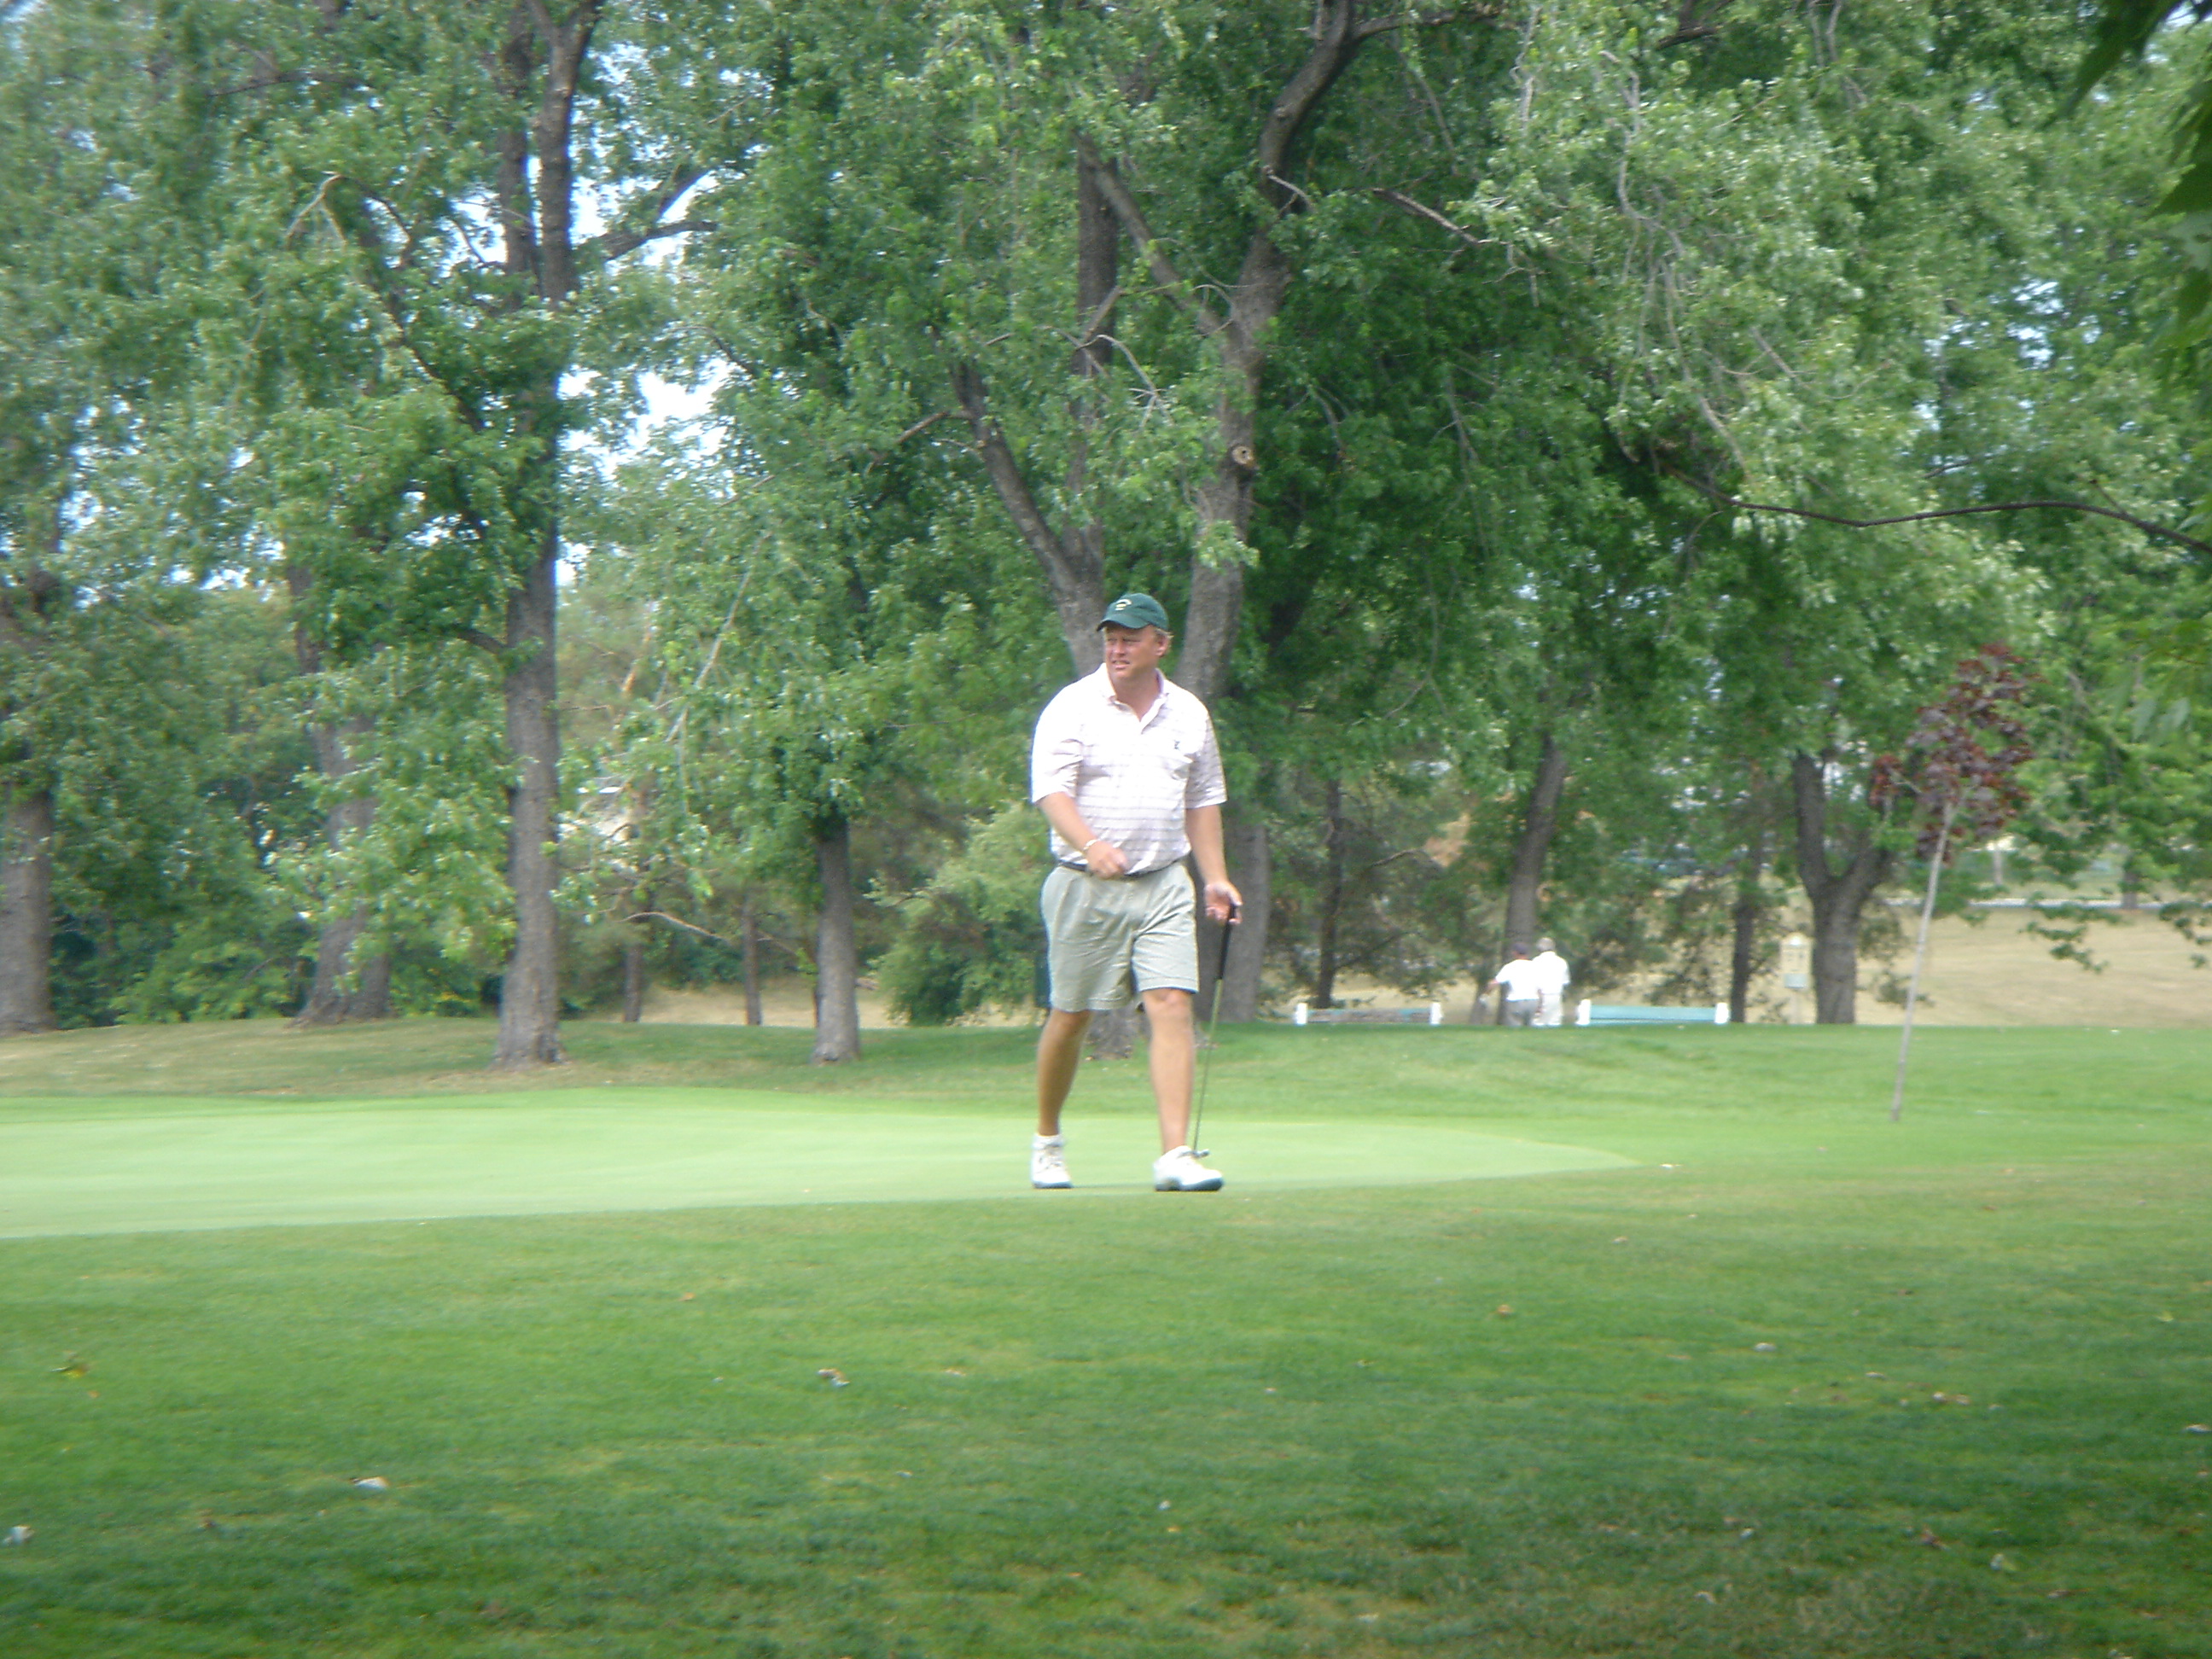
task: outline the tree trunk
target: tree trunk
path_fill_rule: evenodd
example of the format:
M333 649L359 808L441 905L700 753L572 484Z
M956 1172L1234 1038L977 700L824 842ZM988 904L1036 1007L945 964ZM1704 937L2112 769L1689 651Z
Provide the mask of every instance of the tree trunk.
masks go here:
M556 617L562 361L544 361L517 393L517 514L536 538L519 584L508 593L504 641L506 737L515 781L510 788L507 872L514 907L515 941L503 975L495 1066L509 1069L563 1062L558 1032L556 823L558 763ZM577 289L572 149L576 96L604 0L576 0L557 21L537 4L515 3L495 74L520 119L499 141L496 194L504 267L518 310L526 288L548 309L565 308Z
M1245 583L1240 552L1249 532L1257 471L1255 411L1269 358L1267 335L1285 301L1295 270L1274 240L1284 220L1304 210L1310 199L1292 184L1291 153L1307 123L1367 40L1398 24L1362 16L1358 0L1319 0L1314 9L1308 54L1269 104L1253 139L1249 184L1263 205L1249 233L1239 271L1226 292L1225 312L1203 297L1176 268L1122 179L1087 137L1079 140L1079 154L1097 168L1097 183L1160 291L1176 296L1198 335L1218 351L1224 375L1214 413L1214 470L1197 489L1199 554L1190 568L1190 592L1175 678L1209 703L1226 692Z
M1269 361L1268 333L1281 310L1295 270L1273 239L1284 220L1304 210L1310 200L1291 182L1291 151L1307 123L1366 40L1397 24L1361 17L1358 0L1322 0L1315 8L1308 55L1271 101L1254 137L1249 183L1265 204L1249 234L1241 266L1222 311L1184 279L1113 165L1087 137L1079 138L1079 155L1158 290L1176 297L1198 336L1218 352L1222 389L1214 410L1213 470L1196 491L1199 550L1189 568L1189 592L1173 678L1210 706L1231 697L1231 664L1240 631L1246 545L1260 462L1256 447L1256 410ZM1270 917L1267 831L1255 813L1241 829L1230 830L1231 872L1244 898L1243 918L1234 933L1220 1017L1237 1024L1257 1018Z
M390 1014L391 957L382 951L356 964L353 959L356 945L368 927L370 913L367 906L358 904L347 915L325 921L319 931L313 979L308 994L293 1023L304 1027L387 1018ZM344 738L366 732L366 721L349 722L343 730L323 725L310 729L311 745L324 776L335 781L354 770ZM325 816L325 836L333 851L365 831L374 818L375 801L366 797L338 801Z
M1230 386L1216 409L1216 443L1222 454L1213 475L1197 490L1198 530L1200 547L1244 546L1252 508L1252 479L1255 465L1254 403L1259 392L1265 356L1255 349L1235 351L1224 345ZM1190 593L1176 658L1175 678L1209 704L1222 701L1229 690L1229 672L1239 629L1244 580L1243 564L1224 556L1217 562L1194 561L1190 571Z
M556 638L556 546L549 526L544 555L509 599L507 633L509 664L505 683L506 738L516 778L508 789L507 877L514 903L515 934L502 985L495 1066L512 1069L565 1061L558 1035L557 919L553 896L558 876L556 852L558 749Z
M1311 992L1311 1006L1323 1009L1333 1007L1334 981L1336 975L1339 920L1344 896L1346 862L1340 781L1331 778L1325 791L1326 831L1326 866L1319 919L1316 969Z
M740 925L742 968L745 1007L745 1024L757 1028L763 1024L761 984L758 927L751 894L746 893L741 902Z
M1730 1023L1741 1025L1747 1021L1748 988L1755 969L1757 933L1765 907L1754 890L1746 888L1739 892L1732 914L1733 932L1729 998Z
M309 994L292 1023L303 1027L390 1018L391 957L381 951L355 964L354 951L368 922L367 908L357 908L349 915L325 923L319 935L314 976ZM344 806L370 806L370 802L345 803L329 815L329 831L334 838L340 833L340 813Z
M52 914L52 848L56 802L50 788L17 787L0 793L0 1035L43 1031L54 1029L51 981Z
M1228 313L1216 334L1224 370L1223 390L1215 407L1214 470L1195 492L1200 555L1190 568L1190 592L1176 659L1176 679L1208 704L1221 700L1230 690L1230 671L1240 625L1245 568L1234 551L1244 547L1249 530L1257 467L1256 410L1269 357L1262 338L1281 309L1291 273L1267 229L1255 233Z
M1267 333L1280 312L1294 270L1273 237L1281 221L1310 204L1290 180L1290 152L1306 123L1367 40L1411 20L1362 19L1358 0L1321 0L1310 31L1313 46L1270 105L1253 140L1251 181L1265 204L1250 233L1224 314L1192 289L1175 268L1114 165L1086 135L1077 139L1078 307L1082 314L1073 370L1085 378L1101 374L1110 358L1103 334L1118 289L1118 229L1140 254L1152 283L1183 308L1198 336L1218 350L1224 374L1215 410L1214 470L1196 490L1200 554L1189 566L1189 593L1173 678L1210 705L1230 694L1229 669L1238 634L1244 578L1240 552L1249 532L1257 470L1255 410L1268 361ZM952 369L953 389L995 493L1043 569L1076 672L1092 672L1102 659L1096 627L1104 601L1103 531L1092 516L1054 532L989 412L987 387L974 364L958 363ZM1232 841L1231 873L1246 901L1236 933L1221 1003L1222 1018L1241 1022L1256 1017L1268 928L1267 833L1256 819ZM1080 501L1088 457L1089 401L1079 406L1067 477L1070 503Z
M1085 1032L1085 1054L1092 1060L1111 1060L1127 1059L1133 1055L1142 1016L1141 1006L1133 1003L1121 1008L1094 1012Z
M309 1026L386 1018L390 1015L391 961L385 951L356 963L354 951L371 920L368 906L357 904L347 915L324 921L319 933L313 980L294 1024ZM337 784L356 770L350 741L366 736L372 726L366 718L357 717L339 723L311 723L307 734L320 775ZM310 571L294 563L284 571L295 608L294 645L301 675L312 679L325 672L322 645L306 622L305 607L313 581ZM325 816L325 842L335 852L368 830L376 807L372 797L340 799Z
M52 886L56 802L52 786L0 782L0 1035L49 1030L55 1025L52 999ZM32 658L44 653L45 619L70 605L70 588L54 574L64 539L63 507L67 491L49 491L35 535L44 550L44 562L19 543L0 572L0 644ZM14 713L13 704L0 702L0 716ZM19 766L29 757L19 750L12 758Z
M1768 837L1763 823L1747 851L1746 863L1732 913L1733 933L1729 997L1730 1021L1740 1025L1747 1021L1748 988L1756 966L1758 928L1765 913L1765 899L1760 883L1768 856Z
M357 971L356 982L350 1005L349 1018L365 1021L386 1019L392 1017L391 990L392 963L390 954L380 952L363 961Z
M857 1060L861 1054L857 1007L858 969L848 822L840 815L817 829L815 842L822 893L817 948L816 1040L811 1058L816 1065Z
M1858 834L1848 849L1851 855L1840 872L1832 868L1827 845L1826 800L1822 762L1802 752L1793 758L1792 777L1798 869L1814 914L1812 962L1817 1024L1855 1024L1858 939L1864 903L1888 873L1893 855L1864 830Z
M1532 944L1539 923L1539 902L1545 862L1558 825L1559 807L1568 772L1566 757L1550 731L1543 732L1537 765L1524 811L1523 825L1516 843L1507 890L1504 927L1506 946Z
M641 1020L647 985L645 940L633 928L630 936L625 938L623 949L622 1023L635 1024Z
M1828 907L1815 907L1812 966L1815 994L1815 1024L1855 1024L1857 937L1861 917L1856 909L1846 912Z
M1224 814L1224 849L1231 881L1237 885L1244 903L1232 933L1219 1007L1219 1018L1231 1024L1250 1023L1260 1018L1271 909L1271 873L1269 834L1266 822L1255 807Z

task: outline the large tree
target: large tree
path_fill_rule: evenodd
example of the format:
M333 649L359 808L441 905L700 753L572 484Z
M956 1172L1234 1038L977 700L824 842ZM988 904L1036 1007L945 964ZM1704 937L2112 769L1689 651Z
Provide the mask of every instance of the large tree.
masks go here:
M1278 411L1302 401L1319 424L1305 386L1272 369L1285 344L1312 335L1292 315L1308 274L1364 267L1377 225L1400 229L1404 216L1369 192L1403 181L1416 88L1493 85L1509 55L1486 7L1415 12L1346 3L1234 12L1213 3L869 14L828 5L787 11L772 140L745 186L781 196L787 228L742 252L702 244L702 258L749 262L750 288L804 294L848 372L836 401L813 404L825 423L865 432L875 446L961 447L1036 569L1073 667L1096 666L1095 623L1106 596L1124 586L1152 587L1185 613L1171 673L1214 704L1232 750L1247 746L1245 706L1267 673L1264 653L1239 667L1251 573L1290 547L1255 548L1255 505L1288 467ZM1248 1018L1256 1005L1267 934L1267 818L1239 807L1231 823L1232 861L1248 900L1223 1011ZM866 262L866 304L849 304L853 259Z
M726 123L730 104L692 74L706 17L683 8L611 8L602 0L506 7L282 4L231 19L266 68L233 92L262 161L239 256L252 323L237 331L227 372L258 380L269 410L259 447L265 505L301 601L301 628L324 650L349 654L392 642L456 640L477 645L495 662L507 757L505 872L511 906L495 1063L520 1067L561 1060L555 847L561 792L556 628L568 444L594 411L575 397L572 376L602 370L619 392L633 364L592 355L623 331L608 326L623 256L695 224L671 216L701 173L684 137L687 118ZM345 347L335 368L323 356L334 325ZM603 229L579 227L586 200Z
M1832 523L1976 507L2011 485L2029 453L2042 457L2039 484L2078 500L2096 489L2097 434L2119 431L2112 406L2087 419L2082 387L2044 370L2098 337L2054 303L2085 242L2111 234L2115 181L2126 179L2125 134L2054 131L2075 44L2069 8L1965 9L1931 21L1915 8L1874 6L1823 21L1778 10L1709 8L1657 38L1629 9L1597 5L1547 13L1516 68L1522 94L1492 167L1502 185L1446 204L1470 234L1498 240L1575 314L1610 447L1645 483L1623 486L1672 554L1663 603L1709 665L1692 679L1726 711L1685 728L1725 739L1764 776L1792 780L1794 858L1814 913L1822 1018L1851 1018L1859 917L1891 867L1893 849L1863 798L1873 755L1899 741L1948 663L1991 637L2033 650L2049 623L2008 524L1967 516L1871 533ZM2108 339L2101 349L2107 386L2127 380L2122 348ZM1746 501L1796 510L1796 520L1753 513Z
M58 848L72 818L71 784L130 758L112 725L128 709L145 710L140 687L166 686L161 629L191 607L192 580L206 572L210 517L189 458L191 418L179 408L188 344L172 295L203 272L220 212L195 106L221 57L186 38L172 51L156 17L143 8L61 5L0 13L0 161L9 184L0 196L0 1030L40 1030L54 1023L51 963Z

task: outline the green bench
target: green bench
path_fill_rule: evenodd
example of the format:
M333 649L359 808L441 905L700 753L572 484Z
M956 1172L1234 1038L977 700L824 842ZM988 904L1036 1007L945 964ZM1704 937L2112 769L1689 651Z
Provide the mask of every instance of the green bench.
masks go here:
M1706 1006L1663 1006L1598 1004L1586 999L1579 1002L1574 1023L1578 1025L1672 1024L1727 1024L1730 1019L1726 1002Z
M1332 1024L1412 1024L1442 1025L1443 1020L1442 1004L1433 1002L1423 1007L1383 1008L1314 1008L1301 1001L1294 1006L1291 1022L1295 1025Z

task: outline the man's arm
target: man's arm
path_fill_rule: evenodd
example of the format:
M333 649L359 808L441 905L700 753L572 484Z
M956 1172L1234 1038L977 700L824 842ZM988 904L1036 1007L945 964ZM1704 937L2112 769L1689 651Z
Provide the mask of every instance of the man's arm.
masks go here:
M1220 807L1217 805L1186 809L1186 831L1205 890L1205 904L1208 916L1218 922L1232 921L1241 907L1241 894L1229 880L1226 870Z
M1119 848L1096 836L1076 805L1073 793L1079 778L1084 749L1081 722L1069 700L1070 687L1054 699L1041 714L1032 740L1030 796L1060 839L1077 850L1090 872L1099 877L1117 877L1127 872L1128 861Z
M1036 804L1054 830L1084 857L1091 874L1109 878L1121 876L1127 872L1127 860L1117 846L1096 836L1080 813L1072 795L1056 792L1039 798Z

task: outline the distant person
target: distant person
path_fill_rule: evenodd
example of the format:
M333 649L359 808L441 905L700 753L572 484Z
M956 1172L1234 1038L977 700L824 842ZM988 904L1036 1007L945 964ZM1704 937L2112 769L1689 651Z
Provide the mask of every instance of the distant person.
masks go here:
M1164 1152L1152 1167L1157 1191L1218 1191L1224 1176L1202 1164L1188 1138L1194 1067L1195 897L1185 857L1196 863L1207 914L1221 925L1232 922L1242 901L1225 869L1221 815L1226 786L1206 708L1158 671L1173 642L1165 611L1152 595L1132 592L1114 601L1102 617L1103 667L1060 690L1039 717L1033 741L1031 798L1051 825L1054 864L1041 899L1048 936L1051 1006L1037 1048L1038 1122L1032 1144L1031 1184L1047 1189L1069 1187L1060 1121L1091 1013L1124 1007L1134 989L1148 1017L1151 1074Z
M1528 1027L1540 1004L1540 981L1536 966L1530 959L1528 945L1516 943L1510 947L1510 958L1489 981L1489 988L1499 990L1502 999L1504 1025Z
M1558 953L1554 941L1547 936L1536 940L1536 953L1530 960L1530 965L1537 971L1538 1006L1533 1023L1539 1027L1556 1027L1561 1025L1566 990L1571 978L1568 963Z

